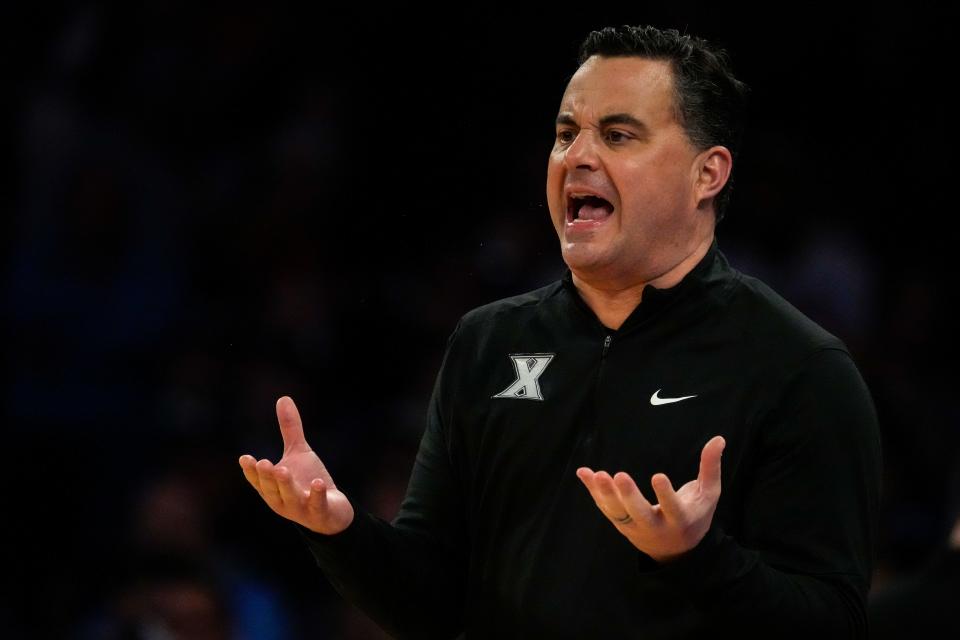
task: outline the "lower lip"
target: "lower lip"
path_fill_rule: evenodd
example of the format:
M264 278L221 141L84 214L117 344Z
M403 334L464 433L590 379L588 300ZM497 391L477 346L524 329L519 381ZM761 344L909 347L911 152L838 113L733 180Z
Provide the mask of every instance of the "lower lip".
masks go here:
M573 235L589 234L596 231L608 222L613 217L613 213L601 220L583 220L577 219L565 221L565 232L568 239Z

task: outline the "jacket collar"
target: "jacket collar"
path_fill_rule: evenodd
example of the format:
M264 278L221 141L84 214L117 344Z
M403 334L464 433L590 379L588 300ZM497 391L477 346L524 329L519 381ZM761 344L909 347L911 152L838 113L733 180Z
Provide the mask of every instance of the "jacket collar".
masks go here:
M617 331L602 327L606 332L623 333L655 317L684 300L689 299L694 305L711 284L720 279L731 270L723 254L719 251L716 236L713 240L707 252L697 265L672 287L660 289L650 285L644 287L641 301ZM578 307L583 310L599 324L599 320L580 295L573 282L569 267L562 278L563 287L571 296Z

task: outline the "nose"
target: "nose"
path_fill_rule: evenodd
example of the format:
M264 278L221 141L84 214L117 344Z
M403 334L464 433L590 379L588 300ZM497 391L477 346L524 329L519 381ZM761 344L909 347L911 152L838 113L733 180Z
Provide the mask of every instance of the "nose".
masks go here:
M595 136L593 132L586 129L582 129L578 133L575 139L568 147L566 151L564 160L569 170L579 169L596 170L599 166L599 158L597 153Z

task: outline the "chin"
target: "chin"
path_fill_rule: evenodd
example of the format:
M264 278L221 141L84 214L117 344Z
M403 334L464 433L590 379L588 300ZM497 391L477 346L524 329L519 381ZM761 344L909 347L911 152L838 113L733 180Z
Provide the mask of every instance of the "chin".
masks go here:
M580 273L592 273L605 271L610 262L610 257L601 252L589 247L581 245L574 245L576 246L562 248L562 257L564 261L571 270Z

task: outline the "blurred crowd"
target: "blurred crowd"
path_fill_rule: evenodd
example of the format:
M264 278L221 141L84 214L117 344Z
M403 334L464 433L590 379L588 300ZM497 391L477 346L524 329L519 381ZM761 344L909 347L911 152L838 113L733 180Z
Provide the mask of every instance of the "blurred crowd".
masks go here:
M902 602L932 585L956 595L959 414L953 393L951 241L939 211L948 209L948 151L933 143L948 114L922 87L936 53L910 53L939 39L938 33L899 30L896 16L852 16L814 35L800 30L757 34L717 14L687 21L670 14L598 17L595 23L505 24L481 13L450 17L448 29L398 28L396 13L350 19L285 14L279 9L154 2L137 8L80 2L53 15L29 16L14 43L19 55L12 114L15 158L0 291L8 330L3 401L8 487L6 581L0 624L15 637L124 638L378 638L382 634L326 584L292 525L271 514L244 480L236 461L241 452L276 459L281 445L272 406L281 394L297 400L311 441L344 491L367 510L390 520L403 496L437 367L457 318L474 306L546 284L564 273L542 195L556 105L585 31L614 21L684 27L727 44L744 79L754 87L754 111L729 217L718 229L719 246L737 268L763 279L849 345L877 403L884 440L884 500L873 599L882 628L895 629Z

